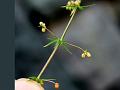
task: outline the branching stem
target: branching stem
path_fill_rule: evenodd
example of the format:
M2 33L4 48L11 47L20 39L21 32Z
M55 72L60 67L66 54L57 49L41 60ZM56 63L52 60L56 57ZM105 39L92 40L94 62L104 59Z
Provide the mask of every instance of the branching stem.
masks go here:
M59 47L60 44L58 42L55 46L54 50L53 51L48 59L46 63L39 74L37 78L40 79L41 76L49 64L53 57ZM69 25L70 27L71 21L72 21L76 11L76 9L74 9L71 17L62 35L60 39L62 42L68 30ZM55 34L52 32L48 29L47 29L53 36Z

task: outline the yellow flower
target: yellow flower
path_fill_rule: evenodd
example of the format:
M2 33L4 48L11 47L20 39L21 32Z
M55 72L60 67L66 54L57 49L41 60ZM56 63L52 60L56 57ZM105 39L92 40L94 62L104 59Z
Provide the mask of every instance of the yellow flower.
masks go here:
M74 1L68 1L67 6L79 6L81 2L81 0L78 0Z
M86 50L82 53L81 57L84 58L88 57L89 59L91 57L91 53Z
M42 28L42 32L46 32L46 29L44 28Z
M69 0L67 4L69 7L71 4L71 2Z
M74 1L69 1L71 2L71 6L74 5Z
M78 6L79 6L81 2L81 0L77 0L73 3Z
M46 27L45 23L41 22L39 22L39 24L40 26L38 27L42 27L42 30L40 31L45 32L46 32Z

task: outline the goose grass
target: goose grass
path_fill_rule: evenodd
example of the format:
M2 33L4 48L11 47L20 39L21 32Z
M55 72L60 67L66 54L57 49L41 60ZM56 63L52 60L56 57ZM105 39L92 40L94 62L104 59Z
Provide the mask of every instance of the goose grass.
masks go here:
M95 5L96 4L93 4L85 6L81 6L81 0L69 0L67 4L65 5L67 6L62 6L62 8L66 8L64 9L71 11L70 18L70 19L65 29L64 30L64 31L61 36L62 37L57 37L57 35L55 35L55 33L50 30L46 27L45 23L41 22L39 24L40 26L38 27L41 27L49 32L53 37L54 38L47 38L51 41L49 43L43 46L45 48L53 45L54 46L53 51L49 57L47 61L40 72L37 77L29 77L29 79L36 81L42 85L43 85L45 81L52 81L50 82L54 83L53 81L57 79L41 79L41 77L46 69L50 63L56 52L61 45L64 49L65 50L69 53L71 54L73 53L69 50L68 46L71 46L75 48L80 50L82 52L81 56L82 58L91 57L90 51L89 53L88 51L83 49L77 45L70 43L64 40L65 37L68 31L68 29L76 13L76 11L83 10L88 7Z

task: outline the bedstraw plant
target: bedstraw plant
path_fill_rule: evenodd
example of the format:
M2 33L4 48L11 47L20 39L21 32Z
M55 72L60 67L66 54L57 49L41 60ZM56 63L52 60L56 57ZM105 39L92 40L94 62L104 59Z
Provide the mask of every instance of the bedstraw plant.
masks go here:
M37 27L41 27L41 30L44 34L47 30L53 37L48 39L51 41L43 47L45 47L45 48L49 46L54 45L53 51L52 52L47 61L40 72L37 77L33 76L35 77L29 77L29 80L31 80L35 81L41 85L43 87L44 87L44 83L46 82L50 82L53 83L55 88L58 89L59 87L59 83L55 81L57 80L55 79L45 79L41 78L41 77L46 69L50 63L55 54L59 47L63 47L68 53L72 54L68 48L67 46L70 46L76 48L81 51L81 58L89 58L91 57L91 53L87 50L85 48L85 50L79 46L68 42L69 41L65 41L65 39L64 39L66 35L69 30L69 27L77 11L82 10L83 10L88 7L93 5L81 6L81 0L69 0L65 6L62 6L62 8L66 8L65 9L70 11L70 18L68 23L65 29L64 30L64 31L61 36L62 37L59 37L53 32L49 29L47 28L45 23L41 21L39 22L39 26Z

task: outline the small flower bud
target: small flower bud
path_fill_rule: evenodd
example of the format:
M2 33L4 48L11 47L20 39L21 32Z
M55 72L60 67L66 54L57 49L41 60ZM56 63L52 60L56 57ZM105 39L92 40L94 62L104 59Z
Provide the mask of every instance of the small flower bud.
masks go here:
M69 0L67 4L69 7L71 4L71 2Z
M74 1L71 1L71 5L74 5Z
M81 0L76 0L77 2L81 4Z
M45 23L41 22L39 22L39 25L44 28L46 28L46 27Z
M42 32L46 32L46 29L44 28L42 28Z
M44 24L42 23L44 22L39 22L40 25Z
M85 53L82 53L81 57L84 58L85 58Z
M86 52L86 56L88 57L92 57L91 56L90 52Z
M81 1L77 0L73 3L75 3L75 5L79 6L80 4L80 2Z

